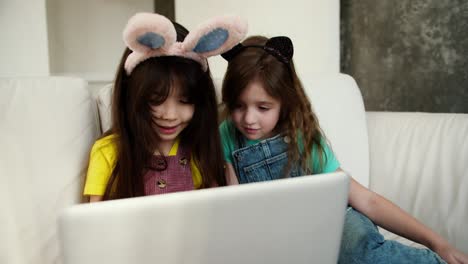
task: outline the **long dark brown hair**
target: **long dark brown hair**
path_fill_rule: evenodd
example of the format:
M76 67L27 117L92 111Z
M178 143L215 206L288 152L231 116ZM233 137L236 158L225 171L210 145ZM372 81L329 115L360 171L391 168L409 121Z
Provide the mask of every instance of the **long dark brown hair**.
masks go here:
M103 199L114 199L143 196L144 190L143 175L148 169L150 158L158 147L159 139L153 128L153 117L151 111L151 106L160 104L166 100L174 86L180 87L182 95L187 98L190 103L194 104L194 114L189 124L179 135L180 145L189 147L202 176L202 188L210 187L214 185L222 186L226 185L224 174L222 154L219 133L217 127L218 116L215 90L212 78L209 70L204 72L200 64L190 59L174 56L154 57L146 60L138 65L129 76L124 71L124 62L131 51L127 48L122 57L115 80L112 103L112 126L108 133L117 135L116 139L117 153L117 162L110 178ZM189 31L174 22L176 28L178 41L182 41Z
M319 159L321 166L323 166L323 155L324 149L322 145L322 141L324 137L319 125L318 120L312 109L311 104L305 92L301 82L296 73L293 61L286 63L282 62L272 55L263 49L254 47L250 48L246 48L230 60L223 82L222 93L222 99L225 106L225 110L224 117L228 118L234 109L243 90L253 81L260 81L268 94L281 102L280 116L277 124L275 130L290 138L288 153L288 165L284 173L288 173L289 169L292 165L298 163L306 174L313 173L311 151L313 146L316 145L318 149ZM246 39L242 44L245 46L255 45L256 46L263 46L269 39L262 36L253 36ZM298 140L302 142L304 149L301 149L298 145Z

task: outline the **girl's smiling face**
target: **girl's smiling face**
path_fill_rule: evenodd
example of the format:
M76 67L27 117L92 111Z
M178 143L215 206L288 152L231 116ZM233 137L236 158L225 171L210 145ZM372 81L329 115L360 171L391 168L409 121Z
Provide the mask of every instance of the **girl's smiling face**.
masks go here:
M267 93L260 81L255 80L248 84L239 97L231 115L233 121L237 129L247 138L251 140L257 140L269 138L274 135L275 131L274 131L279 119L281 107L281 103L279 100L272 97Z
M178 136L188 125L192 119L195 110L194 106L185 96L181 95L179 86L174 86L165 101L158 105L151 106L152 116L153 114L154 130L160 139L160 144L159 149L166 153L166 149L171 147Z

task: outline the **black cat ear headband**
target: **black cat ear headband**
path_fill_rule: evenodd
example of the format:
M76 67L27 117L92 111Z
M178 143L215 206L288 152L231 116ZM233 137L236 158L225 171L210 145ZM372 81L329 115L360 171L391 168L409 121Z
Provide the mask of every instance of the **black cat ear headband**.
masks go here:
M288 65L292 59L294 51L292 42L289 37L283 36L274 37L269 39L264 45L243 45L240 43L235 46L230 50L220 55L229 62L238 54L245 49L251 47L264 49L263 50L274 56L280 61Z

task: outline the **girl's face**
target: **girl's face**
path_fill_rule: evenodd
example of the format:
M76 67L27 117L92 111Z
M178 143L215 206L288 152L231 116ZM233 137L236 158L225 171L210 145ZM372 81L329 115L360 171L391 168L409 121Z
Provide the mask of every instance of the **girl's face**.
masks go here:
M160 148L164 150L171 147L177 137L190 122L194 113L194 105L188 102L187 98L180 94L180 89L176 86L174 86L166 100L161 105L155 105L151 107L154 123L154 129L161 140Z
M239 97L231 116L237 129L248 139L253 140L265 139L273 136L275 128L280 116L281 103L279 100L272 97L268 94L264 88L262 83L258 81L253 81L247 85Z

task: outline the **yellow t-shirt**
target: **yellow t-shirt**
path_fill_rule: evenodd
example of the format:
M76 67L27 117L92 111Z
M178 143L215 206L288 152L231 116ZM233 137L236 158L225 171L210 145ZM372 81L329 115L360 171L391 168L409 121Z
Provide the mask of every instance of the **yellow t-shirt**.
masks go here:
M117 153L117 147L115 141L117 137L115 134L111 134L96 141L91 150L88 170L84 190L84 195L94 195L103 196L108 182L116 163ZM199 170L194 161L193 156L190 163L194 186L195 189L201 188L202 178ZM169 156L175 156L177 153L180 141L176 140L169 153Z

